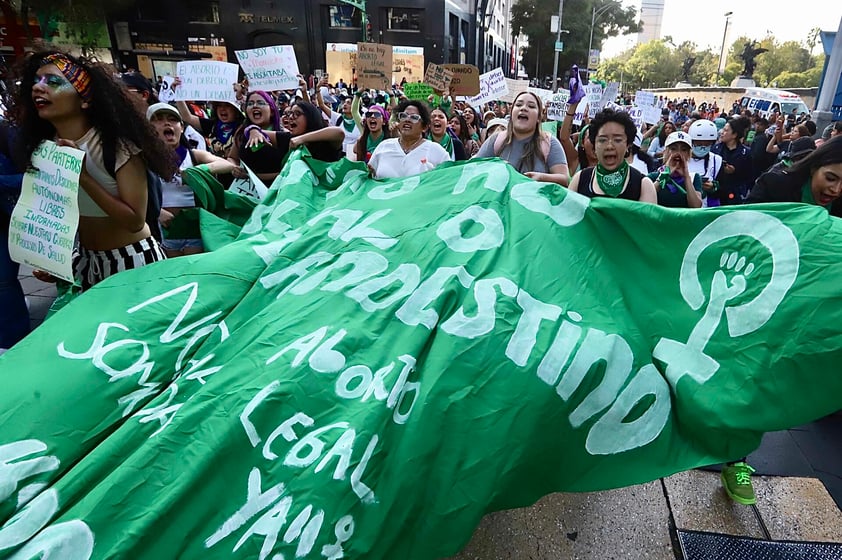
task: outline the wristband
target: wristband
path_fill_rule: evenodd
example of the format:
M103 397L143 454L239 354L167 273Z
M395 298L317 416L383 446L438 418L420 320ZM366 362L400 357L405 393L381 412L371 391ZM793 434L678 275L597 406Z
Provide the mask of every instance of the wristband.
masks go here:
M568 116L573 117L575 116L575 112L573 113L569 113L569 112L565 114Z

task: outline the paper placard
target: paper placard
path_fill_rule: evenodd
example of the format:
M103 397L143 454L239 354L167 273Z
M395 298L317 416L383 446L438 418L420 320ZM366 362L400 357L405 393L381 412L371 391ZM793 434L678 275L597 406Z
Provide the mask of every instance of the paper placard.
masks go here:
M246 50L234 51L241 67L249 80L249 89L256 90L274 91L279 90L296 89L300 86L298 77L299 71L297 61L293 47L289 45L277 45Z
M478 108L488 102L499 99L508 93L508 87L505 77L501 68L498 68L480 75L480 93L470 98L469 101L470 105Z
M635 94L634 99L634 103L639 107L655 106L656 102L655 93L641 90L638 90Z
M569 90L561 90L552 95L550 99L546 102L547 114L547 118L552 120L559 121L564 120L568 107L568 102L570 95Z
M519 94L528 90L529 84L528 80L517 80L509 78L504 78L507 85L508 92L499 99L508 103L513 103L515 99Z
M172 84L174 80L174 77L168 75L163 77L160 89L158 93L159 100L162 102L169 103L175 100L175 92L172 88Z
M589 118L593 118L601 108L599 104L602 97L603 87L599 84L590 83L584 86L585 96L589 107L588 112Z
M424 82L432 87L436 90L443 92L448 90L454 74L444 66L430 62L428 63L424 78Z
M573 119L572 124L577 126L581 125L584 120L588 106L587 96L581 99L576 106Z
M452 72L452 79L450 83L450 91L451 95L471 96L479 94L480 90L479 79L479 71L476 66L467 64L446 64L443 66Z
M182 61L177 64L177 74L181 80L181 85L176 89L175 99L181 101L222 101L238 105L233 85L238 81L239 66L235 64L215 61Z
M661 109L656 106L643 106L645 107L640 107L641 111L641 115L644 122L648 124L654 124L658 123L661 119Z
M79 219L78 193L80 173L85 152L74 148L62 147L51 141L44 141L32 154L32 169L24 174L20 197L11 216L8 239L9 252L12 260L47 272L66 281L73 282L72 255Z
M427 100L429 96L435 94L434 90L430 85L423 83L416 82L414 83L406 83L403 88L404 94L408 99L417 100Z
M259 200L263 200L268 193L267 187L247 165L241 162L240 167L247 172L248 178L238 178L234 179L228 189L229 192L246 195Z
M599 109L601 110L605 108L609 103L613 104L615 101L619 92L619 82L609 82L606 86L599 101Z
M541 99L542 103L546 104L553 96L552 90L548 89L532 87L528 87L527 90L537 96ZM569 91L568 96L569 98Z
M638 129L642 129L644 120L643 119L642 112L641 108L633 105L631 106L627 106L626 111L631 117L635 123Z
M356 62L357 86L362 89L388 90L391 86L392 80L392 46L375 43L358 43Z

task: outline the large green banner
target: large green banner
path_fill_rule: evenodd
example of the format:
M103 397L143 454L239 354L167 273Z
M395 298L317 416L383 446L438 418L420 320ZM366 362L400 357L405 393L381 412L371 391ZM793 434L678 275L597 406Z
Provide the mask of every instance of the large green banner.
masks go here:
M112 277L62 310L0 360L0 557L64 559L434 559L457 552L485 512L529 504L548 492L596 490L636 484L686 469L742 456L757 447L763 432L802 424L842 408L842 259L842 225L822 208L794 205L680 211L619 200L589 200L555 185L530 181L496 158L443 166L422 176L390 181L369 180L361 163L326 166L294 153L270 192L241 229L204 213L201 221L212 253L174 259Z

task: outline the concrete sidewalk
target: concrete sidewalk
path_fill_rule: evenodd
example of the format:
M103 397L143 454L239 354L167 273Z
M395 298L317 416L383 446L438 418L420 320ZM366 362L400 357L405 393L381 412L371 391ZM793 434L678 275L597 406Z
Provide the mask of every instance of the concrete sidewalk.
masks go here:
M736 504L729 499L720 485L718 472L693 470L645 484L605 492L550 494L530 507L493 513L486 516L463 551L450 560L612 560L616 559L683 560L683 555L677 544L676 530L696 530L780 541L810 541L842 543L842 512L837 504L842 502L842 486L833 486L837 502L817 477L754 476L757 505L751 507ZM813 448L800 459L804 472L819 473L826 481L842 480L842 432L834 429L822 433L824 438L803 439L799 446ZM55 286L35 279L28 267L21 267L20 279L29 302L33 329L42 323L56 294ZM776 445L788 432L777 432L764 438L764 445ZM773 451L771 460L792 461L792 457L779 456ZM790 446L780 452L789 455L796 454ZM810 433L803 427L792 431Z

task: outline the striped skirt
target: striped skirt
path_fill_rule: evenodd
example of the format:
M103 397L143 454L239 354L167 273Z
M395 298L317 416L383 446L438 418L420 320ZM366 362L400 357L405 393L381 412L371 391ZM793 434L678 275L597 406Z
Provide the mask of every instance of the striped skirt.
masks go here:
M74 275L84 291L108 277L122 271L137 268L167 258L156 240L152 236L123 247L110 250L89 250L81 246L78 247L78 252L74 252L73 265Z

